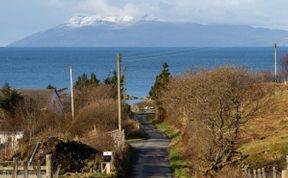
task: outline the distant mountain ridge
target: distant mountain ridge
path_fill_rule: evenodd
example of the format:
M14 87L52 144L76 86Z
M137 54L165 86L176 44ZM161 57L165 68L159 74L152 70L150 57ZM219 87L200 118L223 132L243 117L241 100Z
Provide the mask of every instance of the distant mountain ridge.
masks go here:
M230 46L234 47L241 46L270 46L274 43L285 46L288 42L288 31L282 30L276 30L261 28L255 28L250 26L240 25L205 25L194 23L166 22L154 20L142 19L136 19L130 16L125 16L121 17L111 16L102 17L96 16L78 16L72 18L64 24L58 26L29 36L12 43L8 46L15 47L181 47L185 46L198 47L209 47L214 46L223 47Z

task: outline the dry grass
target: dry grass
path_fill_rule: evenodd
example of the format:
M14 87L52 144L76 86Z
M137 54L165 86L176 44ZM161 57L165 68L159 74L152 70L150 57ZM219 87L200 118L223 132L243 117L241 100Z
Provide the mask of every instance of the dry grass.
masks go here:
M22 102L15 111L16 113L14 118L7 118L5 128L12 128L9 130L18 130L20 129L25 131L25 144L37 142L39 140L44 137L51 136L66 139L76 139L80 140L84 137L83 141L97 148L98 147L102 149L109 147L112 144L111 139L105 138L107 132L118 128L117 110L117 103L115 99L115 88L110 85L105 85L101 84L96 86L81 89L76 91L75 96L75 118L71 119L70 106L70 100L66 100L68 103L64 103L66 107L65 111L66 111L65 115L57 115L47 111L43 112L38 106L37 102L33 100L29 100L29 102ZM135 123L128 121L128 107L123 107L123 127L126 128L130 131L136 132L139 128ZM95 130L98 132L93 135L93 139L91 139L91 133Z
M243 115L247 114L247 117L243 119L240 125L240 132L236 134L235 151L239 151L245 156L243 157L239 154L234 155L236 160L233 164L219 163L219 169L212 170L211 174L217 177L230 178L239 178L244 176L239 174L240 170L232 167L227 168L227 165L231 165L240 164L241 158L244 158L244 163L252 167L259 168L271 165L277 165L279 169L284 166L288 148L288 86L283 84L268 83L270 74L249 74L252 78L250 93L246 89L240 90L242 84L232 89L232 94L239 90L238 96L244 97L240 106ZM167 116L163 122L179 129L182 138L180 144L185 152L185 157L190 163L190 170L194 175L198 172L202 174L211 167L211 158L206 155L217 148L211 145L213 136L206 134L210 132L203 121L211 115L206 114L216 105L213 101L218 100L217 96L228 89L226 85L220 85L223 78L231 79L235 78L234 84L238 82L241 78L241 73L230 75L225 71L219 74L222 75L214 81L213 77L207 79L208 74L200 77L194 74L185 74L174 78L168 88L169 88L162 99ZM206 96L204 104L210 101L210 97L209 93L212 93L211 105L204 107L200 107L199 112L192 112L194 107L202 100L201 96ZM197 121L197 114L204 114L206 115ZM224 98L223 102L226 102L227 91L223 93ZM199 86L194 88L192 86L194 81ZM223 148L219 148L219 152L223 151ZM228 114L235 112L232 109ZM211 91L206 90L211 86ZM199 97L193 100L194 97L199 95ZM229 108L231 105L229 104L225 109ZM212 85L205 85L210 82ZM222 110L221 112L229 110Z
M98 100L80 109L76 116L74 121L73 121L70 129L69 130L70 134L76 136L82 136L86 133L93 129L96 129L100 131L110 131L116 129L117 129L117 120L117 104L115 100L113 99L107 99L103 100Z
M288 155L288 100L288 86L283 84L266 83L261 85L266 91L266 95L261 101L261 111L252 119L245 124L242 128L241 136L239 142L239 150L248 157L245 160L246 164L256 168L263 167L269 165L276 165L280 167L284 167L286 154Z
M247 177L240 168L233 167L229 166L225 167L221 170L218 172L217 173L215 176L215 178L247 178Z

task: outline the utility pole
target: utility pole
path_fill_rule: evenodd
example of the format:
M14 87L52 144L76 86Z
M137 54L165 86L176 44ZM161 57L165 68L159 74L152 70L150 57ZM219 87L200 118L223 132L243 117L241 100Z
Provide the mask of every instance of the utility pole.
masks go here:
M118 127L120 134L122 130L121 117L121 113L122 115L121 110L121 68L120 64L121 60L121 54L119 53L117 53L117 83L118 87L117 85L118 95Z
M123 77L124 75L123 80L123 97L124 103L126 103L127 97L127 82L126 84L127 80L126 76L127 78L126 71L126 66L124 66L123 71Z
M70 65L70 84L71 98L71 109L72 119L74 119L74 99L73 84L73 76L72 65Z
M275 42L274 49L274 79L276 83L277 81L277 45Z

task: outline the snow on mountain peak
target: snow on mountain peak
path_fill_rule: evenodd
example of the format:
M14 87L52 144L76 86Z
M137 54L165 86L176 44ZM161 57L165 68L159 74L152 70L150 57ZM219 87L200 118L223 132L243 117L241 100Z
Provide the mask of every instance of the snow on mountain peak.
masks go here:
M66 26L71 27L79 27L90 26L98 24L103 24L107 23L116 24L122 25L120 24L127 24L131 23L135 21L135 18L131 16L124 16L120 17L116 16L76 16L71 18L66 22Z

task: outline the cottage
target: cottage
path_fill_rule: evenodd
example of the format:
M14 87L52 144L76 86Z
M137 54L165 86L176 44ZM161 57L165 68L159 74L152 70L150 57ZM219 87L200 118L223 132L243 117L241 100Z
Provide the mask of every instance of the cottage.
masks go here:
M56 90L52 89L21 89L17 91L25 98L23 99L31 99L36 102L39 107L40 107L42 111L47 111L52 112L58 114L64 114L64 108L60 98L60 96Z
M10 147L11 146L14 149L16 149L18 145L20 138L21 140L24 136L24 132L22 131L0 131L0 143L1 145L6 144L8 143Z

